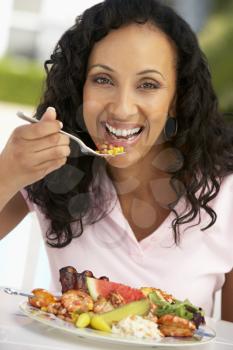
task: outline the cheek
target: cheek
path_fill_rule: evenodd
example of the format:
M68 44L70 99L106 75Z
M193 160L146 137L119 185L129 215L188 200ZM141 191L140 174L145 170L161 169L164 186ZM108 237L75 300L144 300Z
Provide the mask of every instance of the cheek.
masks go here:
M168 93L164 93L161 91L160 93L156 94L153 98L148 101L147 106L148 113L156 119L168 114L169 106L170 108L171 99L170 95Z
M155 97L155 98L147 107L147 114L150 126L150 128L154 128L158 129L158 133L160 133L160 130L163 128L169 113L170 105L170 100L171 100L167 94L163 95L164 94L160 94Z
M88 89L84 89L83 98L83 115L85 123L88 129L91 130L95 129L97 124L98 118L98 117L101 113L102 107L102 103L98 100L96 99L95 95L91 93Z
M148 127L146 137L146 145L148 146L152 146L156 143L157 144L163 143L164 142L163 135L162 137L163 133L164 126L166 122L168 114L168 105L165 103L161 103L160 99L157 104L155 103L148 112Z
M103 105L99 102L93 99L84 99L83 102L83 109L84 119L87 118L87 120L91 116L95 118L97 118L98 115L101 110L102 106Z
M163 107L164 108L153 108L150 112L148 119L148 127L149 125L148 131L150 135L150 136L155 135L159 135L165 124L167 117L168 113L167 109Z

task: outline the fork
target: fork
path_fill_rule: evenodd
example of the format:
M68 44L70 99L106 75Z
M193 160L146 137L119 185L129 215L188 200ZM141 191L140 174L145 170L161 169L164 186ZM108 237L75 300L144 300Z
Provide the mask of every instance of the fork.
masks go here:
M0 287L0 292L2 291L6 293L11 295L15 295L29 297L34 297L36 296L32 293L29 293L15 288L9 287ZM55 295L53 296L60 297L61 295L61 293L57 292L56 292L52 294Z
M88 154L92 155L106 158L109 157L114 157L114 156L123 154L126 152L123 152L119 154L114 155L110 154L102 154L97 152L93 150L89 147L81 140L77 137L73 135L62 130L59 130L59 132L67 136L74 141L79 144L81 151L84 154ZM34 117L30 117L25 115L23 112L19 111L16 114L18 117L26 121L32 123L36 123L40 121Z
M13 295L18 295L27 297L31 297L35 296L34 294L25 292L14 288L8 287L0 287L0 291L2 291L8 294Z

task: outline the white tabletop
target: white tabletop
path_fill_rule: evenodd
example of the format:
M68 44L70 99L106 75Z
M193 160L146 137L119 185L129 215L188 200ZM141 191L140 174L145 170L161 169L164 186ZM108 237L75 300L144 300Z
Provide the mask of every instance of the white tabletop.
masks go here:
M0 349L3 350L82 350L92 349L99 350L119 350L119 344L116 345L85 340L75 336L47 326L31 319L23 315L17 306L23 299L20 297L7 295L0 291ZM208 325L215 329L217 336L216 341L201 346L195 346L189 348L195 350L199 349L206 350L228 350L233 349L233 323L222 321L216 321L208 319ZM145 347L137 346L132 347L120 345L122 350L132 350L136 348L138 350L145 350Z

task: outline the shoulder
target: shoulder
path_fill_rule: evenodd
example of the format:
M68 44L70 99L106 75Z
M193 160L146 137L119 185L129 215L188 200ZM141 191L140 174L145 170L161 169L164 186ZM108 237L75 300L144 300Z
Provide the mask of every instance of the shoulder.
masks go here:
M231 173L223 178L220 185L220 189L219 194L223 196L230 197L233 199L233 173Z
M219 191L216 197L212 202L218 204L216 203L221 203L223 206L231 201L233 205L233 173L224 177L221 181Z
M221 182L219 191L217 195L210 203L210 205L214 211L215 211L218 216L218 220L229 223L229 225L232 224L233 202L233 174L231 174L224 177Z
M27 190L24 188L20 190L20 193L24 199L26 203L29 210L30 211L34 211L34 207L33 203L29 198Z

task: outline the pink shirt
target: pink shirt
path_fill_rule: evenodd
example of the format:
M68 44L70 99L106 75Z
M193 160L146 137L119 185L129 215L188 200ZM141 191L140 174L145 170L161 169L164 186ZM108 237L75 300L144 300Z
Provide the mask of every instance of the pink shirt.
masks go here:
M205 227L209 221L209 217L203 210L201 213L202 221L199 225L189 228L184 232L185 227L190 225L181 225L181 242L179 246L174 245L173 235L171 224L174 214L170 214L156 231L138 243L133 232L122 212L119 200L111 212L102 219L94 224L84 226L84 233L78 238L73 239L69 245L61 249L46 247L52 276L52 283L51 290L60 290L59 275L59 269L68 265L72 265L80 272L84 270L91 270L96 277L107 276L113 281L124 283L134 287L151 286L162 289L180 299L188 298L192 303L203 308L208 316L212 315L215 292L223 286L226 273L233 269L233 233L232 229L233 221L233 175L229 175L224 179L219 194L212 202L212 207L218 215L217 222L207 230L201 232L201 227ZM36 211L43 235L47 230L49 223L36 205L27 200L30 209ZM116 195L115 189L109 178L104 176L105 186ZM181 199L175 208L179 211L184 207Z

